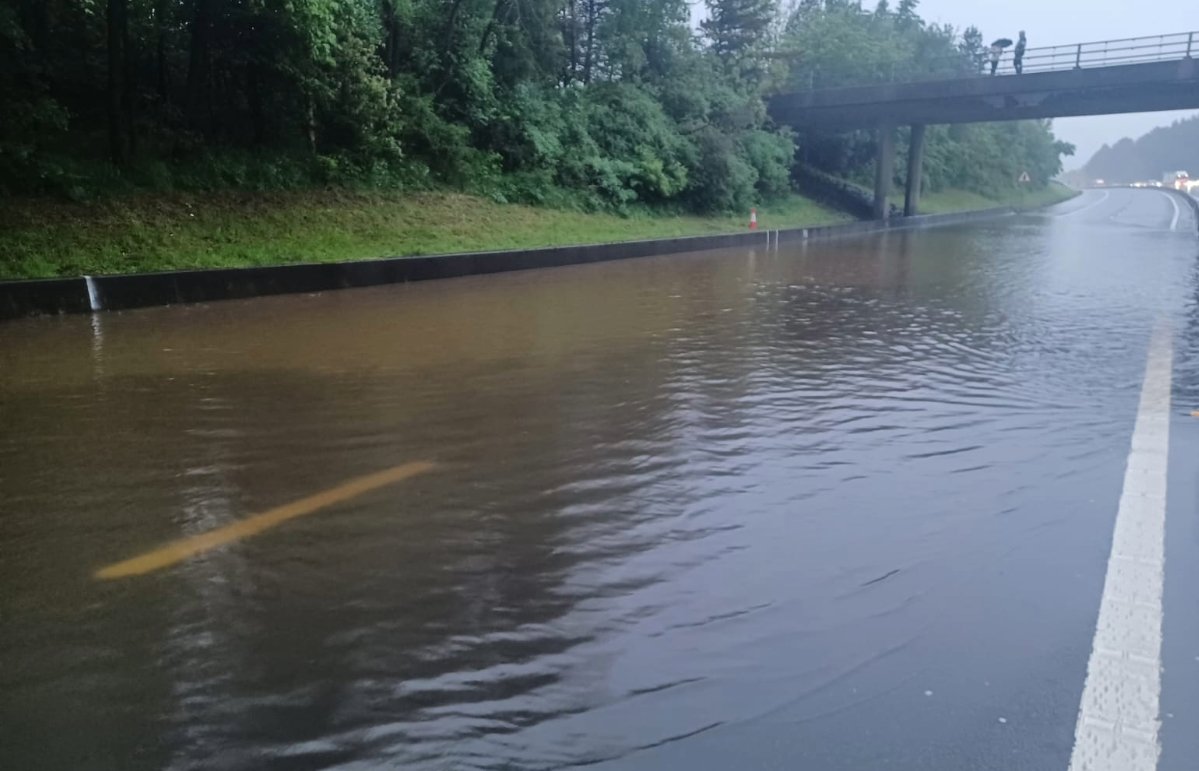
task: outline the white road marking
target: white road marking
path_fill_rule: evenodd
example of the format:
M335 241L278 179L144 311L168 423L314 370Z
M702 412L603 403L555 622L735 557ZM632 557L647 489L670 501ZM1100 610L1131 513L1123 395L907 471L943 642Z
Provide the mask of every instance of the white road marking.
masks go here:
M1158 191L1168 199L1173 207L1174 215L1169 229L1174 230L1176 229L1181 216L1181 210L1175 198L1175 196L1169 193Z
M101 310L97 290L93 278L89 275L85 275L84 278L89 301L89 306L90 310L94 311Z
M1069 771L1155 771L1159 755L1162 618L1165 519L1172 366L1172 331L1164 321L1153 332L1117 517L1098 618L1076 729Z
M1110 196L1110 192L1105 190L1099 200L1088 205L1072 211L1057 216L1060 217L1069 217L1094 208L1105 202Z

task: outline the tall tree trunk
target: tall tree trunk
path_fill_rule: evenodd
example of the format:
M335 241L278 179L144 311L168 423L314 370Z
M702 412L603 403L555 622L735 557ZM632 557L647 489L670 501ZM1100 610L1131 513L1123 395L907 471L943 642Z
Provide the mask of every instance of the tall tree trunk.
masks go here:
M106 14L107 30L107 98L109 143L111 160L117 165L124 165L127 160L125 94L126 56L125 45L127 41L127 0L107 0Z
M568 33L569 47L569 60L568 81L572 81L577 77L579 64L578 37L578 0L569 0L566 12L565 25Z
M135 155L137 150L136 125L137 67L137 58L129 30L127 0L121 0L126 6L122 35L122 48L124 72L121 94L121 103L124 123L123 127L125 135L126 149L129 156Z
M20 9L20 25L27 30L31 41L41 57L45 57L50 47L51 10L52 0L23 0Z
M385 45L385 64L387 68L389 79L394 79L398 73L399 65L400 26L393 3L386 1L383 5L383 11L385 15L384 28L386 32Z
M450 51L453 40L458 14L463 4L463 0L453 0L449 13L446 18L445 29L443 38L443 42L446 52Z
M256 146L262 146L265 142L265 131L259 73L260 67L259 62L255 61L249 64L247 75L247 98L250 108L252 124L252 143Z
M185 105L192 125L200 127L206 137L211 137L213 132L211 116L211 42L213 21L211 0L194 0L194 11L191 23L188 68Z
M154 9L154 15L156 36L155 49L155 63L156 89L159 101L166 104L169 100L169 77L166 58L167 36L167 12L168 0L155 0Z
M478 50L478 54L481 56L485 55L487 46L498 22L505 6L505 0L496 0L493 7L493 12L486 26L480 39Z
M585 84L591 84L594 56L594 39L598 13L597 0L585 0L587 7L586 30L586 48L584 56L584 71L583 80Z
M442 90L450 83L452 71L450 64L452 59L453 45L458 14L463 4L463 0L453 0L444 28L442 48L443 50L440 64L439 83L433 91L433 95L435 99L440 95Z
M318 133L315 106L315 102L311 95L307 97L305 120L305 131L310 153L316 155L318 148Z

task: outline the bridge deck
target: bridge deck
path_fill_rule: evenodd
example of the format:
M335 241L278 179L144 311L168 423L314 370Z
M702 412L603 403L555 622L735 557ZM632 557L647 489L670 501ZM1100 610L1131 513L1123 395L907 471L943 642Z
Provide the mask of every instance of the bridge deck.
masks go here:
M849 129L883 125L968 123L1199 108L1199 64L1191 57L1176 60L993 77L974 77L945 80L850 87L781 94L770 99L769 112L777 122L801 128Z

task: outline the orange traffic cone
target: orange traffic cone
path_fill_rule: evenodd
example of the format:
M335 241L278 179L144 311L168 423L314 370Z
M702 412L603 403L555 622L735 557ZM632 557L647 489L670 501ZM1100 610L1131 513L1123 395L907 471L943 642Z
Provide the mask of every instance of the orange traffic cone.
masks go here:
M757 218L756 208L751 208L749 227L750 230L756 230L758 225Z

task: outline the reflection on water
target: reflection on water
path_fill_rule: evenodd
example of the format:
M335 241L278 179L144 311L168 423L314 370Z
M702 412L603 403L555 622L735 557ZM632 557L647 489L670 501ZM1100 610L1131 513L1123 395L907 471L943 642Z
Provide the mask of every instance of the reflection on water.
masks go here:
M776 726L795 739L786 756L832 769L882 757L915 769L898 736L971 736L973 721L1025 676L1009 637L1035 617L1050 630L1014 647L1049 668L1061 642L1093 622L1091 603L1075 603L1078 580L1100 570L1147 332L1158 311L1180 307L1192 255L1173 241L1155 244L1153 264L1125 258L1134 234L1094 233L1077 261L1079 232L1047 217L774 251L712 253L372 290L12 323L0 327L0 461L3 636L0 640L0 765L12 768L549 768L605 760L629 763L709 737L713 746L761 750L758 728ZM382 468L428 458L443 467L157 574L105 584L90 580L93 569L184 535L196 534ZM903 700L979 690L964 674L984 661L995 670L996 690L918 715ZM864 723L876 729L873 756L855 739ZM1072 548L1047 560L1039 549L1065 538ZM702 767L709 754L673 761Z

